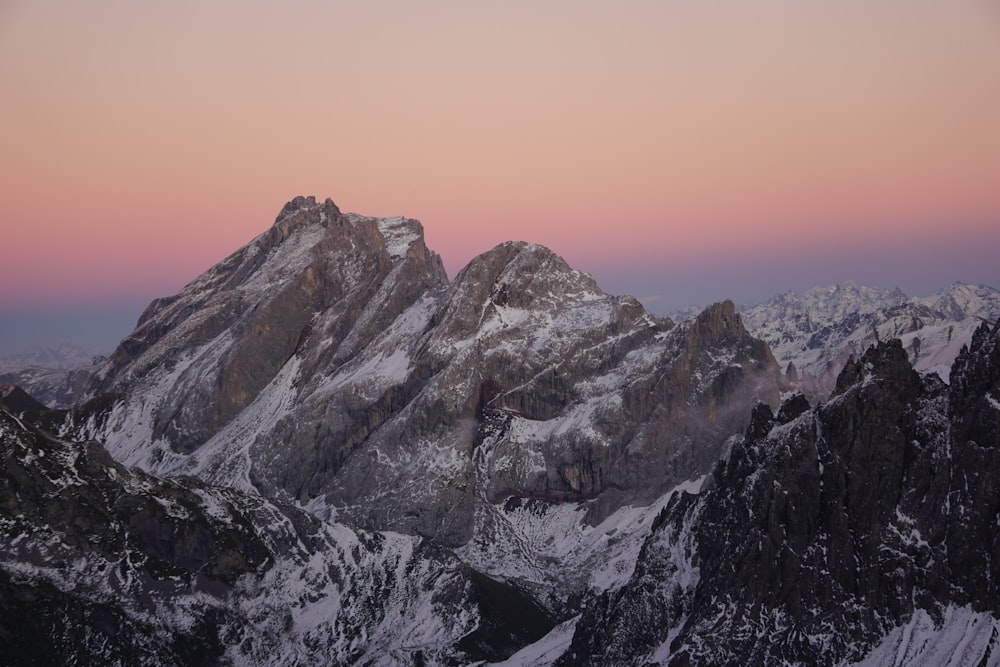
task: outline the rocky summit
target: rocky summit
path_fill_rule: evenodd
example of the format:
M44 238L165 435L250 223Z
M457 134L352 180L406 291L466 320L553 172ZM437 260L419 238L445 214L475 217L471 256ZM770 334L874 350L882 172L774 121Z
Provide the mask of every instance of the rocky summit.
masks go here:
M556 502L588 502L595 521L629 503L647 503L683 480L706 472L728 436L740 432L755 401L778 402L782 376L766 346L748 335L730 302L717 305L683 327L649 315L634 298L607 296L594 281L542 246L507 242L474 259L449 283L438 256L425 247L420 223L403 218L375 219L341 212L332 201L298 198L286 204L270 230L171 297L154 302L98 374L89 391L102 409L81 409L65 433L103 441L116 459L155 474L188 474L222 485L284 498L327 518L337 517L363 526L421 535L452 547L464 544L475 534L475 505L517 497Z
M634 298L609 295L546 247L506 242L475 258L450 281L416 220L344 214L332 201L299 196L284 206L270 229L173 295L153 302L112 355L92 370L82 399L68 410L48 410L18 388L4 387L0 403L0 653L9 664L99 664L390 665L1000 664L997 532L1000 490L993 480L1000 448L1000 328L981 322L942 378L914 370L912 345L886 335L844 360L827 399L796 392L802 380L778 365L767 342L751 335L733 304L725 300L680 323L650 315ZM969 313L983 295L955 289L950 300L921 305L943 316ZM826 299L831 323L867 316L860 297ZM810 331L790 297L769 331ZM841 339L831 333L814 347L839 360Z

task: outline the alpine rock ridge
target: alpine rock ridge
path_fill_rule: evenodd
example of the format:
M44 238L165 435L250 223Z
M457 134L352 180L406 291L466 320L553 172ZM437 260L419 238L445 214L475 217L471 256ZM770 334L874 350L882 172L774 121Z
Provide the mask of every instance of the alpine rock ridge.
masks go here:
M634 298L605 295L591 278L540 245L508 241L475 258L450 281L416 220L344 214L332 201L299 196L284 206L271 228L173 295L150 303L133 332L94 370L82 400L69 409L50 411L15 386L0 387L0 654L15 664L654 665L741 664L899 665L1000 664L997 453L1000 449L1000 325L988 323L992 291L963 285L925 301L853 286L779 299L741 316L730 301L719 303L680 323L650 315ZM953 337L938 355L931 330Z
M835 396L812 409L800 393L788 398L776 415L765 404L757 407L744 437L722 458L697 494L676 494L654 522L630 580L619 588L594 595L576 625L571 645L556 665L665 664L994 665L1000 663L1000 601L997 530L1000 490L994 474L1000 461L1000 326L982 324L952 366L952 385L914 371L899 340L877 344L839 375Z
M597 520L627 503L649 502L681 481L704 473L716 458L726 437L741 430L755 401L779 402L781 374L766 346L748 335L730 303L718 304L684 327L650 316L634 298L604 295L594 281L542 246L507 242L474 259L449 283L438 256L426 248L419 222L402 218L375 219L341 212L332 202L299 197L286 205L271 229L171 297L154 302L97 375L90 391L102 409L81 411L65 432L102 441L117 460L155 474L195 475L210 482L291 500L326 518L341 518L366 527L416 533L454 547L468 542L475 529L474 508L478 502L496 503L512 496L557 501L589 501Z

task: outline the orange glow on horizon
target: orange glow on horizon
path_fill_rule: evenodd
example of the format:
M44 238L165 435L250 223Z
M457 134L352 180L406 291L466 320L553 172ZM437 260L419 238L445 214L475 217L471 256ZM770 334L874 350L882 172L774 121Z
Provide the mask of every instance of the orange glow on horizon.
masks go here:
M625 265L636 258L682 263L785 249L798 255L860 240L889 247L896 238L930 246L945 236L978 245L1000 242L1000 39L1000 18L987 2L954 3L932 0L804 5L788 0L765 0L752 6L635 2L624 6L557 0L515 6L438 0L429 3L311 4L301 13L260 1L151 5L105 0L82 4L45 0L12 3L0 18L0 214L6 237L0 249L0 306L20 298L174 290L267 228L284 202L300 193L332 198L347 212L416 217L424 223L429 247L442 254L450 271L508 238L544 243L574 262Z

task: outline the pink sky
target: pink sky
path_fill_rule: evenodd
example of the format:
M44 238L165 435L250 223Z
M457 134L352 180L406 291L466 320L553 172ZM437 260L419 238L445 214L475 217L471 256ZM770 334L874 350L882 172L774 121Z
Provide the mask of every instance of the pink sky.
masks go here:
M536 2L173 2L9 0L0 4L0 310L35 304L146 299L171 292L267 228L285 201L300 193L333 198L345 211L417 217L452 274L473 256L508 238L545 243L610 289L658 297L660 308L728 297L746 300L751 275L757 295L848 279L878 281L918 292L920 277L1000 284L1000 272L983 249L1000 247L1000 12L992 0L851 0L833 3L767 0L752 3L540 0ZM830 250L846 255L841 275Z

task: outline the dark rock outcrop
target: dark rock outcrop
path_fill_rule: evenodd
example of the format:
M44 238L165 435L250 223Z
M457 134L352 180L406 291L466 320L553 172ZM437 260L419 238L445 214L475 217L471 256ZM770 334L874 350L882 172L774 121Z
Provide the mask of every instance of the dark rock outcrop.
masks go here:
M361 532L320 522L304 512L260 497L208 486L193 479L158 479L117 465L99 444L63 442L29 423L0 410L0 628L0 654L5 664L207 665L212 664L407 664L463 660L458 641L480 625L475 601L480 586L452 556L414 538ZM478 632L503 657L517 647L488 626Z
M653 655L670 664L838 664L862 659L891 630L908 622L918 611L942 622L946 606L965 606L1000 617L1000 535L996 519L1000 510L1000 485L996 483L1000 381L1000 329L983 325L953 365L951 388L933 376L919 377L898 340L878 344L845 369L838 382L838 395L812 410L801 396L788 399L776 419L765 406L756 410L744 439L733 446L699 496L678 495L653 527L629 584L588 602L571 646L559 664L642 664ZM978 639L985 662L992 645L987 637Z
M48 409L45 405L38 401L18 386L7 384L8 385L0 384L0 407L13 413L40 412L44 411Z

